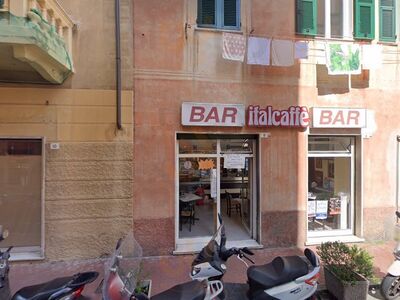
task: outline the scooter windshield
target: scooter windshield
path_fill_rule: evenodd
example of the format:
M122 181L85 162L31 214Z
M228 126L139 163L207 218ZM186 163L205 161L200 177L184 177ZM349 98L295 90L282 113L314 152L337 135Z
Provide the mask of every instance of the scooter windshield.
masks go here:
M103 283L102 291L104 299L108 300L119 299L130 299L131 294L132 295L142 279L143 275L142 257L142 248L135 239L132 233L130 233L124 238L119 240L115 251L105 265L105 275Z
M212 261L215 257L216 256L218 257L220 253L222 248L225 247L226 239L224 224L222 222L221 224L216 232L212 238L208 243L200 252L193 261L192 266L202 263Z

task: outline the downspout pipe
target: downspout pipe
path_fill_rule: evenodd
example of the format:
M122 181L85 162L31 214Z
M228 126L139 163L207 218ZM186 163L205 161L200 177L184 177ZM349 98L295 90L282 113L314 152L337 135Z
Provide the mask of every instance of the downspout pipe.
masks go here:
M121 112L121 47L120 42L121 44L120 33L120 0L115 0L115 23L116 57L116 100L117 110L116 108L117 129L120 130L122 129Z
M397 157L396 166L396 208L397 212L399 210L400 192L400 135L397 135L396 140L397 140L396 151L396 159ZM397 222L399 222L399 220L397 217Z

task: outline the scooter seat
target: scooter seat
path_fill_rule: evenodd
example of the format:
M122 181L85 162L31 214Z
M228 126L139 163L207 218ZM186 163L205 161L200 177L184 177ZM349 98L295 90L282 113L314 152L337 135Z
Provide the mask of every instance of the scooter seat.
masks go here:
M206 284L196 280L185 283L177 285L161 293L150 298L153 300L172 300L170 299L179 300L203 300L206 295Z
M298 256L289 256L285 257L277 257L270 263L264 265L258 266L252 266L248 268L247 272L249 287L252 292L260 289L265 290L291 281L307 274L308 272L308 266L306 262Z
M74 277L64 277L62 278L58 278L51 281L45 283L27 287L21 289L13 296L12 300L47 300L50 296L64 287L73 280Z

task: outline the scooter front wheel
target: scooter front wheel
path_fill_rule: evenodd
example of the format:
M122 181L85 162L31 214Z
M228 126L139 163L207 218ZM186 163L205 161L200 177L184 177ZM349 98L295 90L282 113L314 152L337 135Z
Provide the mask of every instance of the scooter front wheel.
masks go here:
M395 299L400 296L400 277L393 276L389 275L386 275L382 281L381 286L381 292L385 299L390 300Z

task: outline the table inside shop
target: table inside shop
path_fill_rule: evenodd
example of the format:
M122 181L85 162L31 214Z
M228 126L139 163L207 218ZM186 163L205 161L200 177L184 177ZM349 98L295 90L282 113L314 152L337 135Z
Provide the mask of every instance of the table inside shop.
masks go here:
M193 193L185 193L179 196L179 200L183 202L184 203L197 202L195 201L202 200L203 198L203 197ZM194 216L194 220L198 221L200 219L195 217Z

